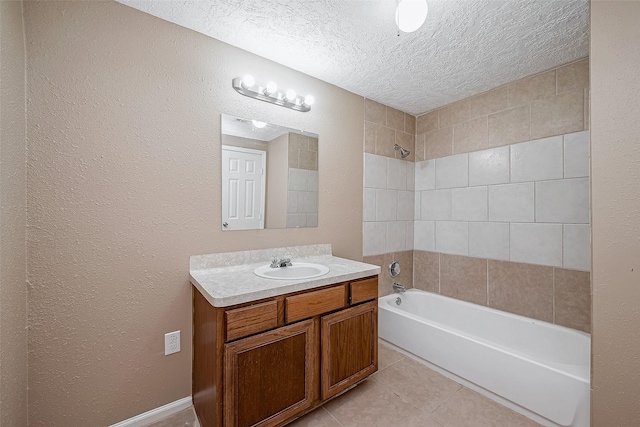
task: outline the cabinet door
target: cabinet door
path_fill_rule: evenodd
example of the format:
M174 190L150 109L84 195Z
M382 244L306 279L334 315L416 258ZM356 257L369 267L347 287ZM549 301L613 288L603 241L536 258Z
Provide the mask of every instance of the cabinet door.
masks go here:
M323 317L321 323L322 351L322 401L348 388L377 370L378 363L377 356L377 300L360 305Z
M276 425L317 403L318 396L319 356L318 350L317 321L311 319L233 342L225 345L225 376L224 391L225 399L224 410L225 426L241 427L258 426L263 427Z

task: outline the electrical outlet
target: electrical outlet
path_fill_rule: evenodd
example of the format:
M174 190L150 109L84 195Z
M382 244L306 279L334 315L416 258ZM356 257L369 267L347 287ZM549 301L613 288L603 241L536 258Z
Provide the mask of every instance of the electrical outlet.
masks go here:
M165 334L165 355L173 354L180 351L180 330L176 331Z

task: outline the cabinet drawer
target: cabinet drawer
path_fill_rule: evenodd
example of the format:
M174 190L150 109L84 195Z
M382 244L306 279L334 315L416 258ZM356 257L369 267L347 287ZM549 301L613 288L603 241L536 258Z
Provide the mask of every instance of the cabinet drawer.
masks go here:
M361 280L350 283L350 304L353 305L369 300L376 299L378 295L378 277Z
M346 297L345 293L346 289L344 285L326 289L309 292L285 298L286 314L286 322L289 323L332 311L345 307Z
M240 308L229 310L225 312L226 320L226 325L227 341L229 341L277 327L277 303L275 300Z

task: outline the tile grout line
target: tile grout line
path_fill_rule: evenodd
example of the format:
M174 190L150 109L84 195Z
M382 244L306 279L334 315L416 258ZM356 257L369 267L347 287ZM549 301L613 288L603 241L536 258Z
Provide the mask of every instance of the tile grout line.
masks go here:
M440 408L445 405L452 399L454 395L458 394L461 390L467 388L463 385L458 383L455 383L459 385L459 388L443 401L429 414L429 418ZM438 422L435 420L434 420L434 421Z
M344 424L343 424L326 408L324 404L321 407L328 413L330 417L334 419L340 426L344 426Z
M441 294L441 253L438 252L438 294Z
M487 301L487 307L490 307L489 294L489 259L487 259L486 262L486 278L487 276L486 283Z
M552 274L552 281L553 279L552 288L553 293L552 298L552 313L553 323L556 324L556 317L555 296L556 284L555 275L556 269L557 268L553 267Z

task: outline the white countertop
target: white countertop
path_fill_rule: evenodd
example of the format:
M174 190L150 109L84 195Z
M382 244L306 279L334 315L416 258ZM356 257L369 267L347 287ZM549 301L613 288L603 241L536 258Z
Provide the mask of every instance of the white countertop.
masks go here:
M333 256L329 245L310 246L256 251L239 252L191 257L190 281L214 307L224 307L285 294L380 274L380 267L373 265ZM270 263L268 261L250 262L258 253L261 257L266 253L273 253L279 256L293 253L291 263L300 262L317 263L329 267L329 272L322 276L311 279L280 280L263 278L253 274L256 268ZM295 254L307 256L297 258Z

